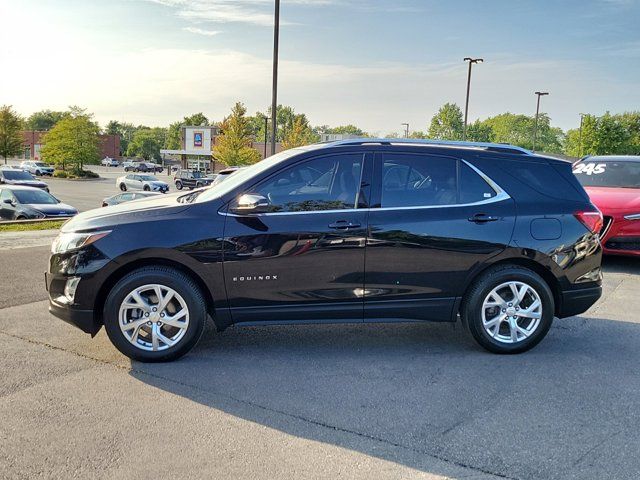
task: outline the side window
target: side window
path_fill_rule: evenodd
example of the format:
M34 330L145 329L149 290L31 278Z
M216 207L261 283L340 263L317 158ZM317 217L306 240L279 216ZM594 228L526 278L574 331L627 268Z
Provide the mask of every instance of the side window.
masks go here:
M477 173L473 169L463 162L460 162L460 199L459 203L463 204L480 202L497 196L495 190Z
M385 154L382 172L381 207L390 207L450 205L457 203L457 160L452 158L440 157L418 154Z
M129 201L134 199L135 197L136 196L132 193L124 193L120 195L120 200L123 201Z
M13 198L13 196L10 190L6 189L5 189L1 191L0 192L0 202L4 202L4 200L8 199L12 200Z
M320 157L297 164L278 173L253 189L252 192L266 197L269 201L273 212L315 211L338 209L350 209L356 207L364 158L364 154L347 154Z

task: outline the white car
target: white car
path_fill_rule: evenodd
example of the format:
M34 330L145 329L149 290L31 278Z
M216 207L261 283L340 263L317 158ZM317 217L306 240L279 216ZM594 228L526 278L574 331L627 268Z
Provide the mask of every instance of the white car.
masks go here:
M101 162L101 163L103 166L112 167L117 167L120 165L118 161L114 159L109 157L105 157Z
M152 191L166 193L169 189L169 185L165 182L158 180L153 175L143 174L139 174L129 174L119 177L116 181L116 185L121 191L134 190Z
M47 164L41 161L23 161L20 165L20 169L27 171L32 174L38 176L47 175L52 176L54 172L54 168Z

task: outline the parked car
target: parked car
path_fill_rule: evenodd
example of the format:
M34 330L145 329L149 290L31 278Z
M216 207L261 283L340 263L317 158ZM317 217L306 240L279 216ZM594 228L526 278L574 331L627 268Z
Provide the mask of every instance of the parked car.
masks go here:
M101 162L101 165L109 167L117 167L120 165L118 161L115 159L109 157L105 157Z
M54 172L54 168L47 164L41 161L23 161L20 165L20 169L27 171L33 175L39 176L46 175L52 176Z
M48 184L37 179L30 173L24 170L14 168L0 167L0 184L19 185L39 188L48 192L49 192Z
M127 160L121 163L124 168L125 172L133 171L135 167L135 165L139 162L135 162L130 160Z
M574 164L573 172L589 195L592 201L604 216L604 220L600 235L605 254L633 256L640 256L640 156L590 156Z
M121 191L133 190L154 191L165 193L170 189L167 183L159 180L154 176L146 174L127 174L116 179L116 184Z
M126 192L117 194L103 199L102 203L102 207L112 206L127 202L144 198L147 198L163 194L159 192L145 191L138 191L136 192Z
M78 212L74 207L63 203L49 193L37 188L5 184L0 186L0 218L4 220L15 220L49 218L60 218L75 216Z
M168 361L187 353L201 337L208 314L220 330L234 324L243 325L322 322L357 322L424 320L455 322L459 315L479 344L495 353L520 353L533 347L546 335L555 317L569 317L586 311L601 295L601 247L598 236L603 218L571 171L571 163L540 156L518 147L497 144L380 139L353 139L287 150L237 172L217 186L180 195L170 195L82 213L65 225L53 245L47 278L51 313L93 335L104 325L111 341L124 354L141 361Z
M224 181L229 178L229 176L247 167L230 167L219 171L213 179L211 185L216 185Z
M152 172L154 173L163 171L163 167L157 164L150 162L138 162L133 165L133 172Z
M176 173L174 177L175 186L179 191L186 187L191 189L196 188L201 188L207 186L209 186L212 182L214 180L209 178L200 171L189 170L183 169Z

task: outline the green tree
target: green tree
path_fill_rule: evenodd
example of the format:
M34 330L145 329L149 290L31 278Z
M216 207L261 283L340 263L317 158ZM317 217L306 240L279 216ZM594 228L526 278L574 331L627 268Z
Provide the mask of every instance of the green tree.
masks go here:
M287 132L282 144L285 149L293 148L310 144L317 141L318 137L312 130L307 121L305 115L299 115L294 121L291 129Z
M75 174L79 174L82 172L84 165L99 162L99 126L91 120L89 115L80 113L76 116L68 115L58 122L44 137L44 145L42 151L43 158L50 163L62 164L63 168L70 163Z
M535 117L521 114L513 114L508 112L487 119L481 122L484 125L490 127L492 131L490 141L497 143L506 143L529 149L533 149L533 139L535 124ZM561 153L564 140L564 135L561 129L551 126L549 116L544 113L540 113L538 121L536 151L555 153Z
M161 160L160 150L163 146L165 144L167 133L166 129L158 127L152 128L145 128L147 127L136 130L131 141L128 145L127 152L127 156L138 156L143 158L146 160Z
M277 110L277 125L276 142L282 142L286 136L288 131L292 129L295 122L298 117L302 116L304 123L309 124L308 120L305 114L297 114L293 108L289 106L278 105ZM271 119L271 108L269 108L266 113L258 112L252 117L247 117L254 138L259 141L263 141L265 133L265 124L264 120L265 116ZM271 125L270 120L267 127L267 138L270 139Z
M223 163L228 166L236 165L240 166L253 164L260 160L260 155L258 151L251 146L253 135L251 121L246 116L246 108L241 102L237 102L232 109L231 115L225 118L221 125L221 134L217 139L214 147L213 154L214 159Z
M614 116L608 112L600 117L592 115L584 115L582 123L582 135L579 128L568 131L565 149L566 153L573 156L588 155L625 154L630 153L633 149L632 143L633 139L632 131L622 123L621 116Z
M625 112L622 114L616 116L629 135L626 146L624 149L624 153L631 155L640 155L640 111L635 111L631 112Z
M316 134L334 134L353 135L359 137L368 137L369 135L361 129L354 125L350 124L348 125L343 125L335 127L329 127L328 125L318 126L313 129Z
M461 140L463 133L463 125L464 125L462 112L459 106L454 103L447 103L441 107L436 115L434 115L431 121L428 132L430 138L446 140Z
M30 114L26 121L26 130L47 131L54 127L58 121L59 121L66 116L67 112L44 110Z
M493 132L491 126L480 121L481 120L476 120L475 122L467 126L467 131L466 138L468 141L479 142L492 142L492 134Z
M0 154L4 159L4 163L7 164L7 158L17 155L22 152L23 144L23 138L21 132L23 122L20 116L8 105L3 105L0 109Z
M107 125L105 129L105 133L111 135L118 135L120 138L120 154L122 155L126 154L128 147L129 143L133 137L134 134L137 129L133 124L126 122L122 122L111 120Z

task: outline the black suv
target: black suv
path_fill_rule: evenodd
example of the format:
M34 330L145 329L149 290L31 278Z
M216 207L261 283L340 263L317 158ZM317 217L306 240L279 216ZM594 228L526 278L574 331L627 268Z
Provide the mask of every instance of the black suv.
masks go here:
M113 344L128 357L144 361L167 361L187 353L199 340L209 315L220 330L234 324L244 325L325 322L432 321L455 322L459 316L479 344L495 353L520 353L534 346L545 336L554 318L584 313L601 295L601 248L598 235L603 219L571 172L571 163L535 155L517 147L494 144L356 139L287 150L240 171L218 186L183 194L179 193L86 212L66 223L54 244L46 277L51 313L95 336L103 324Z
M206 175L199 171L189 170L179 170L174 177L175 185L178 190L181 190L185 187L192 189L197 188L208 186L212 183L213 179L211 178L207 178Z

